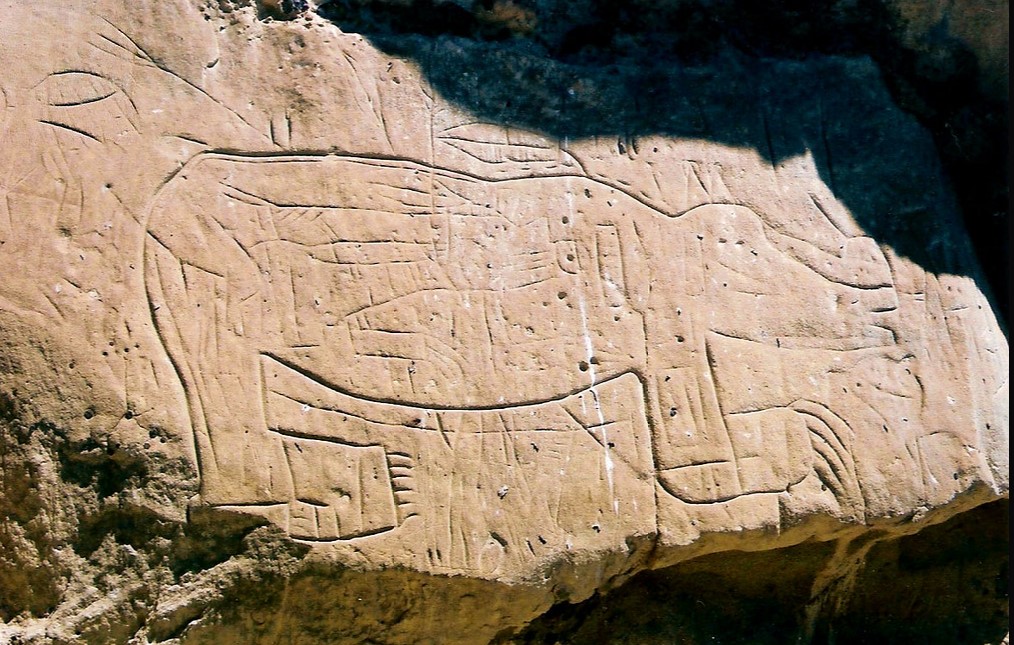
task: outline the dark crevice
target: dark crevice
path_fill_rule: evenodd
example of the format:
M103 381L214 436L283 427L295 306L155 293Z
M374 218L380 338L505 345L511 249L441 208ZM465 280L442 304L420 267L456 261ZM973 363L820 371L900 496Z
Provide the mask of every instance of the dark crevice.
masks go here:
M77 442L61 441L62 433L56 428L50 427L45 431L58 440L56 445L62 479L85 488L94 487L100 499L104 499L122 491L129 486L140 487L148 474L148 467L142 455L133 454L114 443L102 442L92 438Z
M253 530L267 522L263 519L251 515L221 511L213 507L198 507L191 512L188 523L182 528L182 532L174 539L169 560L170 570L178 577L186 573L205 571L244 552L246 548L244 541Z
M6 422L10 423L15 421L20 418L20 413L18 409L17 401L5 392L0 391L0 422Z
M157 537L170 537L175 531L177 526L145 509L117 505L102 509L98 513L82 516L79 521L78 538L74 546L76 552L86 558L92 556L99 548L108 536L112 536L117 544L128 545L137 549L147 549L151 541Z

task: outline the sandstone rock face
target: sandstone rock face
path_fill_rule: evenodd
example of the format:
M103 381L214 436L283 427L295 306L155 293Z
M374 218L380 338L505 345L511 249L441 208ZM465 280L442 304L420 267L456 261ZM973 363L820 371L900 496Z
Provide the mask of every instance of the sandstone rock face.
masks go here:
M519 95L526 117L504 95L501 119L478 108L502 90L453 62L487 52L478 45L438 38L420 56L399 55L310 12L291 21L262 20L253 6L98 2L79 9L47 3L7 5L0 35L0 260L0 417L4 426L0 588L1 634L27 642L425 642L483 642L508 635L558 602L582 600L639 572L722 550L760 551L804 543L833 544L824 576L813 582L814 613L876 540L907 533L1008 493L1008 344L977 281L978 271L927 134L892 105L871 62L856 58L669 69L629 112L596 113L624 98L612 75L543 61L523 51L489 56L484 63L563 91L549 99ZM439 603L459 603L460 617L434 619Z

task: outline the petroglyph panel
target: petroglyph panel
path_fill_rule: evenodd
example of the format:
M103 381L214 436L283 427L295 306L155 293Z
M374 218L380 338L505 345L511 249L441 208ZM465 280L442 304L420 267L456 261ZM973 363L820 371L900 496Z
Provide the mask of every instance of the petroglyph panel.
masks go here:
M124 15L80 16L66 46L26 62L18 74L0 79L0 311L64 338L87 385L108 384L107 402L87 392L74 394L93 430L133 446L172 435L174 456L194 463L201 482L192 503L263 517L294 539L372 563L504 579L535 579L557 560L631 551L639 538L667 548L688 545L707 533L783 528L783 519L825 515L847 524L905 516L983 486L1006 492L1007 343L975 281L968 250L945 234L930 251L967 270L935 273L864 229L831 184L848 180L846 161L833 163L821 103L798 122L780 122L758 104L756 118L767 151L662 133L569 139L484 120L440 96L414 62L385 55L363 39L315 18L299 29L240 17L220 34L196 20L195 50L175 53ZM920 167L919 189L883 218L918 211L946 223L952 215L934 167ZM0 47L29 47L31 30L19 24ZM796 154L775 155L790 140L807 142ZM260 37L278 39L269 56L253 44ZM865 173L871 194L887 180Z
M866 512L852 426L868 409L883 430L921 416L925 396L911 355L900 348L895 328L899 298L887 259L870 238L845 236L827 220L823 231L840 239L838 258L799 238L778 249L768 224L755 210L738 204L706 204L675 214L619 184L568 173L518 178L483 176L415 161L354 155L197 155L155 195L148 218L145 271L155 320L185 381L202 457L202 498L210 503L259 509L299 538L325 541L394 530L410 518L454 535L471 525L483 489L522 498L556 524L569 522L552 503L537 501L531 490L588 488L583 505L596 509L587 523L601 528L600 514L622 518L620 503L653 509L652 479L668 504L720 504L748 495L782 495L811 478L842 516L862 520ZM444 535L445 548L427 553L433 565L482 569L472 552ZM561 453L569 465L576 450L594 460L577 485L566 470L544 465L547 454ZM519 553L516 531L500 528L489 547ZM628 400L617 414L604 399L618 388ZM450 491L432 482L455 479ZM434 512L448 498L448 516Z

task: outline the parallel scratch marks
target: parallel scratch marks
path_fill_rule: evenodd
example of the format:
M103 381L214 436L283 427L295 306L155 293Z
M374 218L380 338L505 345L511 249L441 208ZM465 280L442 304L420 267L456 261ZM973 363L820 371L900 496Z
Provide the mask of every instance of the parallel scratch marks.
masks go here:
M241 114L210 94L205 90L157 61L152 56L124 31L107 19L103 18L106 23L128 42L129 46L104 34L98 34L100 38L130 58L134 63L155 68L169 75L211 101L231 114L252 130L261 138L273 143L269 134L265 133L251 123ZM116 51L106 50L93 43L92 44L97 48L113 55L118 55Z

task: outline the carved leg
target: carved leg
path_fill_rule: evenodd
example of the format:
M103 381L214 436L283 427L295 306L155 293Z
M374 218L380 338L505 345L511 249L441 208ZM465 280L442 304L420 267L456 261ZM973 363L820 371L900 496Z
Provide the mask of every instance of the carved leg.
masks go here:
M293 479L295 496L289 507L289 532L293 537L318 540L332 540L368 535L392 529L400 523L391 479L408 478L410 470L400 465L392 469L384 449L379 446L360 447L331 442L286 437L284 444Z
M703 503L729 499L742 494L734 452L713 385L710 379L689 367L658 371L651 386L656 390L652 444L654 445L657 476L663 488L677 499L692 503Z
M202 502L214 504L245 504L286 502L292 498L292 482L280 437L267 431L262 402L250 394L263 391L258 356L247 340L220 322L225 318L226 285L221 277L184 263L150 237L146 249L146 281L151 308L158 333L179 375L186 394L198 452Z

